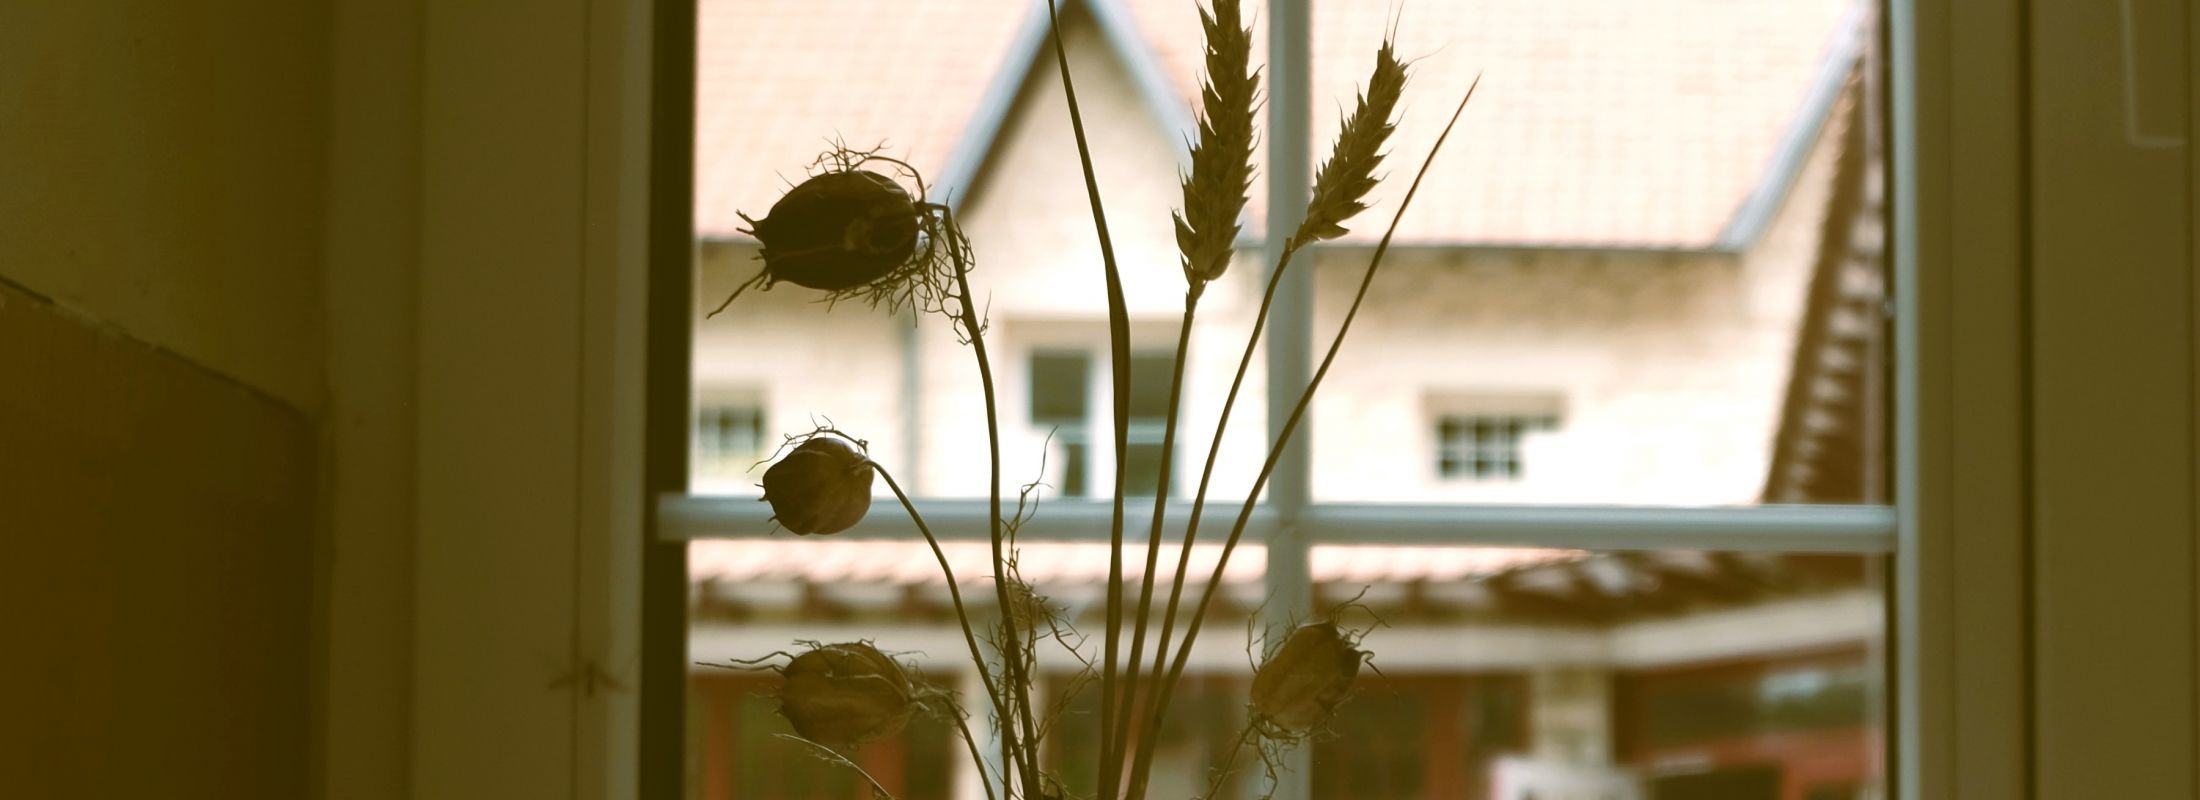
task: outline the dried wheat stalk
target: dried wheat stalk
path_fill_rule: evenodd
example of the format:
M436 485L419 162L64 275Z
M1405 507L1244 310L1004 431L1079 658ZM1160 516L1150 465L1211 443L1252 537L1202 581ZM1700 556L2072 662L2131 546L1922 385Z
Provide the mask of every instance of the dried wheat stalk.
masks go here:
M1397 58L1393 42L1386 40L1378 51L1375 68L1352 113L1346 117L1330 158L1317 171L1312 197L1304 220L1292 239L1295 244L1334 239L1348 232L1341 224L1367 208L1362 199L1379 182L1374 173L1384 156L1380 150L1394 128L1391 118L1406 81L1406 64Z
M1254 142L1254 114L1259 83L1257 70L1250 69L1251 29L1242 25L1238 0L1214 0L1212 11L1200 11L1206 43L1205 60L1207 79L1202 88L1202 106L1198 140L1191 148L1191 171L1182 180L1183 210L1174 216L1177 241L1183 254L1186 275L1194 290L1219 277L1228 269L1240 229L1238 219L1246 204L1252 176L1251 159Z

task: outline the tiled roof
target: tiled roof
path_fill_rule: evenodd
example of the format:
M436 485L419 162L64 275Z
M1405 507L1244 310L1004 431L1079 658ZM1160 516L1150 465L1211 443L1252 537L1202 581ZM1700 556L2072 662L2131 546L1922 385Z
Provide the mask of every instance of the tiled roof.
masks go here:
M1399 179L1377 190L1375 208L1355 234L1376 235L1456 98L1478 71L1485 76L1474 104L1401 229L1401 237L1423 242L1694 248L1712 246L1754 188L1773 177L1775 156L1795 129L1855 0L1453 0L1400 3L1315 2L1315 159L1320 159L1395 14L1401 53L1418 59L1387 169ZM702 0L697 226L706 237L731 234L736 206L760 210L779 195L779 180L836 132L854 144L889 139L922 168L937 171L961 136L1033 4L1030 0L948 0L887 4L850 0ZM1188 107L1196 84L1200 40L1193 0L1095 0L1127 10L1145 47Z
M994 76L1003 69L1010 44L1032 5L1024 0L933 0L889 3L876 0L700 0L698 27L695 213L699 236L730 237L741 224L736 209L760 217L832 138L863 148L885 142L892 152L929 176L941 175Z
M703 540L689 546L689 571L694 580L746 581L781 580L919 585L945 583L930 547L921 542L841 541L782 538L761 540ZM1316 582L1366 582L1455 581L1487 576L1520 566L1581 558L1579 551L1542 549L1319 545L1313 548L1311 565ZM1108 545L1095 543L1026 543L1020 547L1019 567L1025 579L1037 585L1104 584L1109 570ZM991 580L991 546L983 542L946 542L942 548L961 583ZM1247 544L1234 553L1224 575L1225 582L1256 582L1265 570L1265 549ZM1221 545L1196 545L1190 565L1196 582L1211 574ZM1164 549L1162 575L1173 575L1175 547ZM1143 547L1126 547L1126 563L1142 564Z

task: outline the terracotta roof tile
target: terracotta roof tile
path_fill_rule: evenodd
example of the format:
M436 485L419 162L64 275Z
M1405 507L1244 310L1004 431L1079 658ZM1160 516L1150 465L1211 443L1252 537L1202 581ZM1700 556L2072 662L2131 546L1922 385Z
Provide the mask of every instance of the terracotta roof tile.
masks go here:
M1486 75L1475 102L1401 230L1401 237L1424 242L1591 246L1702 247L1713 243L1752 189L1767 178L1776 150L1800 117L1810 84L1824 63L1855 0L1463 0L1399 3L1315 2L1314 150L1318 162L1372 61L1373 49L1401 7L1400 50L1416 61L1401 125L1385 166L1400 179L1376 191L1374 209L1355 226L1357 236L1375 236L1459 93L1478 71ZM884 4L859 0L703 0L699 76L697 228L706 236L728 235L738 224L733 208L762 209L784 188L780 180L836 133L857 144L885 139L931 173L945 163L1032 4L1026 0L953 0ZM1187 108L1195 95L1200 34L1191 0L1102 0L1122 4Z
M1396 21L1400 54L1414 61L1399 128L1384 165L1397 179L1378 188L1353 238L1376 239L1460 93L1480 71L1485 77L1472 104L1400 229L1400 238L1451 243L1708 247L1770 168L1776 149L1800 116L1809 86L1829 55L1853 0L1468 0L1398 3L1315 2L1313 26L1314 163L1322 160L1369 69L1385 31ZM1187 99L1195 97L1200 43L1195 12L1182 0L1125 0L1166 71Z
M1027 0L932 0L889 3L876 0L700 0L698 27L696 166L696 219L699 236L726 237L742 226L736 209L760 217L829 141L837 137L856 147L888 142L891 151L932 177L941 173L1032 6Z

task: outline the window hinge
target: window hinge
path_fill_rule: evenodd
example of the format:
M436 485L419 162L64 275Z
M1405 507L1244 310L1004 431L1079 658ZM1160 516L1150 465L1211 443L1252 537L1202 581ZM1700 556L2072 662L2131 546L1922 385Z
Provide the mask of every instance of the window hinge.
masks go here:
M577 670L565 673L548 684L545 689L553 690L575 688L585 697L594 697L598 691L622 693L628 692L632 689L617 677L603 671L594 659L586 659Z

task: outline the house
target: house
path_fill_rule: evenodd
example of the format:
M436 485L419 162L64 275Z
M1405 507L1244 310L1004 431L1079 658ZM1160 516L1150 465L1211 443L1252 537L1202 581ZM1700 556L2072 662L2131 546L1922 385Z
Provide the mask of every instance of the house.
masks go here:
M1434 136L1442 96L1486 75L1457 140L1419 197L1312 416L1316 501L1685 504L1864 501L1863 454L1834 464L1829 436L1864 443L1880 396L1830 390L1825 352L1870 353L1880 260L1845 247L1871 163L1859 140L1868 16L1847 1L1724 6L1708 17L1576 0L1542 4L1462 3L1398 10L1400 47L1417 60L1389 171L1406 174ZM1323 545L1313 551L1318 608L1358 597L1390 624L1369 640L1406 706L1385 710L1380 688L1317 749L1317 765L1375 764L1437 748L1388 768L1315 767L1316 796L1495 798L1504 758L1544 771L1627 770L1639 784L1676 765L1769 768L1775 798L1861 797L1878 785L1868 698L1883 609L1870 567L1856 557ZM1040 10L1003 0L930 3L889 20L768 3L704 2L698 96L699 318L759 267L740 211L759 217L830 139L886 147L924 172L934 201L951 205L973 241L1004 418L1006 474L1044 482L1049 503L1107 495L1106 315L1086 201ZM780 438L825 421L859 436L914 494L964 498L985 492L984 416L968 349L936 321L817 302L797 287L745 294L696 329L697 490L748 495ZM1092 137L1133 321L1133 396L1164 396L1182 284L1169 223L1197 79L1198 20L1179 2L1099 0L1070 5L1062 30ZM935 678L953 681L957 636L940 577L921 541L707 540L691 545L694 656L717 659L761 655L798 638L863 637L913 652ZM1189 353L1182 459L1208 440L1262 290L1263 184L1257 184L1237 264L1205 297ZM695 673L702 797L783 793L834 777L765 770L753 679L704 668ZM1390 17L1364 8L1324 3L1314 17L1316 96L1348 99ZM1105 545L1026 543L1021 569L1089 631L1106 576ZM1391 182L1346 238L1314 250L1317 337L1332 329L1403 186ZM916 768L937 761L914 734L864 752L863 764L901 790L978 796L968 776ZM1671 720L1672 703L1725 699L1726 709L1784 685L1821 714L1802 725L1763 708L1693 727ZM1209 636L1192 667L1223 720L1247 670L1241 636ZM1217 487L1244 487L1266 449L1255 400L1226 441ZM1258 547L1231 562L1226 632L1262 603ZM1162 419L1134 400L1130 473L1152 485ZM1168 751L1193 781L1234 732L1217 729ZM985 544L949 544L958 575L985 574ZM1602 34L1574 27L1597 10L1616 15ZM1041 657L1060 683L1077 665L1056 653ZM1210 543L1193 556L1202 576L1217 554Z

